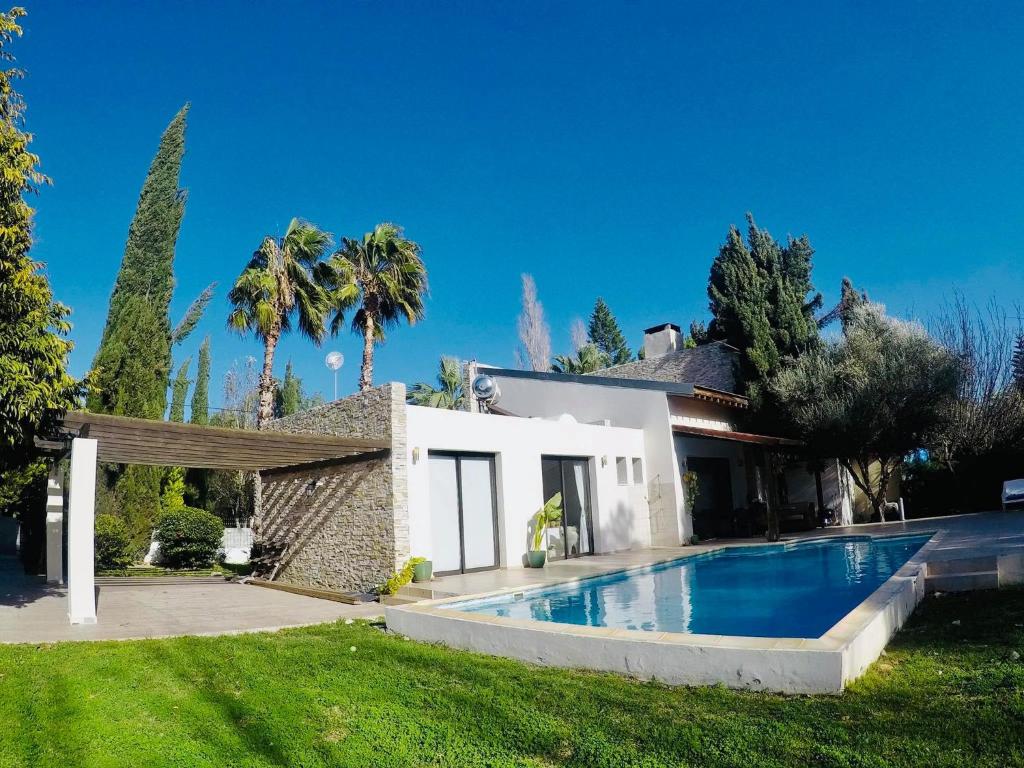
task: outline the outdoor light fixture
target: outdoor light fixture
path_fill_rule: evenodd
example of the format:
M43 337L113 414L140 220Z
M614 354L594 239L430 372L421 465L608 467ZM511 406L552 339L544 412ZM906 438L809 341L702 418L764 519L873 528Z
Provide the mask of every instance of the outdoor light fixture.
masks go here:
M344 363L344 356L339 351L332 351L327 354L325 358L325 363L328 368L334 372L334 400L338 400L337 383L337 373Z
M608 463L608 456L606 455L602 455L601 460L601 465L602 467L606 467Z
M414 447L412 451L412 460L414 464L418 464L420 457L420 447Z

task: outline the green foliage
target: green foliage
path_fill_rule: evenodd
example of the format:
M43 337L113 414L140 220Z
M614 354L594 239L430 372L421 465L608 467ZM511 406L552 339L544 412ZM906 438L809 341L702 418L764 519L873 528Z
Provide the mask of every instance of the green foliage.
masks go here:
M28 150L33 137L24 130L24 101L13 85L24 76L21 70L12 66L0 70L0 472L27 466L35 456L33 436L52 433L62 412L74 406L84 387L67 373L67 360L72 344L64 338L69 331L69 308L53 300L50 285L39 264L29 259L34 211L25 200L50 181L37 170L39 158ZM13 62L13 57L7 48L22 31L17 21L26 14L23 8L0 14L0 62Z
M116 476L116 480L112 485L108 503L103 503L102 508L114 513L124 521L127 527L135 550L142 551L148 546L154 523L159 516L161 508L161 490L165 474L163 468L153 466L135 465L127 465Z
M183 361L172 384L172 396L171 405L169 413L169 420L173 422L182 423L184 419L185 402L187 397L189 386L188 372L191 362L191 356Z
M603 367L623 364L632 361L632 353L628 346L615 317L602 297L597 297L588 325L588 339L608 361Z
M331 324L332 332L337 333L344 325L344 312L357 306L350 328L364 338L360 377L360 391L372 388L374 345L385 341L385 330L398 324L404 318L410 325L422 318L424 310L423 300L427 290L427 270L422 260L420 245L405 237L402 227L392 223L382 223L359 239L343 238L341 247L331 258L331 274L336 281L331 292L334 312Z
M611 365L609 355L602 351L593 343L588 343L579 348L575 356L557 355L551 367L552 371L559 373L580 375L595 372Z
M940 426L957 391L961 369L955 357L917 325L887 317L880 305L864 304L852 310L844 337L829 341L800 357L795 363L778 374L771 386L785 422L806 442L813 456L835 456L847 468L855 482L868 497L876 513L880 513L889 479L907 454L925 446L930 435ZM878 471L871 470L877 460Z
M190 419L191 423L205 425L209 423L209 388L211 361L210 344L210 337L207 336L200 347L195 385L193 391Z
M185 480L185 470L180 467L172 467L167 471L164 481L161 497L161 510L168 511L179 509L185 506L186 485Z
M204 510L183 506L163 512L159 519L156 531L156 540L160 546L161 562L173 568L200 568L210 566L214 561L222 541L224 524L218 517Z
M124 570L133 563L131 538L127 528L122 520L112 515L106 514L96 516L95 523L94 545L95 549L95 563L97 570Z
M325 320L337 292L339 281L332 266L322 260L330 246L330 235L309 223L293 218L284 236L278 238L266 237L234 284L227 297L233 308L228 320L228 327L240 333L252 332L264 344L264 360L259 382L259 403L257 422L259 429L273 418L276 383L273 377L273 362L277 345L282 335L290 331L294 322L302 334L319 344L325 334Z
M413 579L415 565L426 561L426 559L421 557L413 557L408 560L399 571L395 573L386 580L380 589L380 593L384 595L393 595L397 593L399 589L409 583Z
M543 506L531 519L532 532L531 551L540 551L543 547L543 533L549 527L560 523L562 516L562 494L558 492L548 499Z
M791 360L815 346L818 340L818 330L814 315L821 303L821 296L812 292L811 271L813 251L807 238L790 239L784 247L767 232L758 228L752 216L748 214L748 230L746 243L738 228L732 227L711 267L708 288L712 321L708 329L710 340L723 340L740 350L740 374L756 407L763 405L766 383L780 368L784 360Z
M437 376L438 388L426 382L415 383L408 391L407 400L410 404L443 409L460 410L465 406L466 398L463 388L463 375L461 362L453 357L441 356L439 366L439 371Z
M171 333L171 341L173 345L180 344L194 331L213 296L216 283L210 283L190 305L182 318Z
M145 179L129 232L121 265L110 300L106 323L94 364L97 371L97 386L87 402L91 411L155 419L164 418L167 382L170 373L172 333L169 317L169 308L174 286L173 262L176 243L184 210L186 195L178 186L185 145L187 105L176 115L162 135L159 147Z
M276 413L278 417L291 415L300 411L302 407L303 399L302 380L294 374L292 363L290 359L286 365L285 376L276 393Z
M687 471L682 475L687 511L691 516L694 511L696 502L700 493L699 477L695 471Z

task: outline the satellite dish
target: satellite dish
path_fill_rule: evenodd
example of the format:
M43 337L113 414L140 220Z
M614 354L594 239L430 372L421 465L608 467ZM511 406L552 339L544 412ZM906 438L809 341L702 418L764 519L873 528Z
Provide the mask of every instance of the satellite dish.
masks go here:
M475 377L472 382L471 387L473 394L477 399L486 404L492 404L497 402L500 397L500 390L495 379L491 376L486 374L482 374Z
M334 371L340 370L344 362L344 357L341 352L333 351L327 354L325 358L325 363L328 368Z

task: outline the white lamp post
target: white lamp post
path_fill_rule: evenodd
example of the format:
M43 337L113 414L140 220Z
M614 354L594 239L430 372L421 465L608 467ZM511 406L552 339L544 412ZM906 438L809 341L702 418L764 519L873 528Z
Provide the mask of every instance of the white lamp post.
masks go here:
M338 396L337 389L337 373L344 363L344 357L341 352L333 351L327 354L325 358L325 363L328 368L334 372L334 400L337 400Z

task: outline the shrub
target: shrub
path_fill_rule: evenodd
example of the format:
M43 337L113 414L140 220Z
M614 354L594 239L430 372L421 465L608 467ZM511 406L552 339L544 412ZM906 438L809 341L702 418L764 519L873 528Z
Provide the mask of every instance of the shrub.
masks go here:
M164 512L158 521L155 539L159 543L161 562L172 568L198 568L207 567L213 563L221 545L224 527L222 521L212 514L204 510L186 506Z
M131 539L128 529L123 520L112 515L106 514L99 514L95 520L95 562L97 570L122 570L131 565L133 558L131 552Z
M412 581L414 566L425 561L424 557L414 557L405 563L401 570L389 577L380 589L381 594L388 595L393 595L403 586Z

